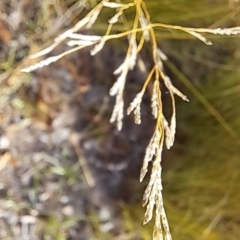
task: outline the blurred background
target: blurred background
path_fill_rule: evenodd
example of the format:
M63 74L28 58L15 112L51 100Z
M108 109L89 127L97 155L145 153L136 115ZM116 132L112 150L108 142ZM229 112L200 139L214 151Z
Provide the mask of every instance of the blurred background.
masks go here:
M142 125L135 125L132 116L125 116L123 129L120 133L109 120L115 100L109 96L109 89L117 78L112 73L124 59L127 48L127 40L123 39L108 43L100 53L93 57L89 53L90 49L85 49L66 56L57 62L29 74L22 73L21 69L39 60L31 60L28 56L51 44L54 38L80 20L99 1L93 0L42 0L21 0L15 1L1 0L0 7L0 239L37 240L76 240L101 239L134 240L151 239L153 223L142 226L144 211L141 205L142 195L147 182L139 184L139 174L146 147L153 132L155 122L151 115L150 103L150 93L145 94L141 109ZM169 60L165 62L166 71L176 86L191 100L188 104L177 98L177 131L176 142L171 150L164 149L163 158L163 196L166 211L173 238L179 240L240 240L240 110L240 45L239 36L226 36L208 35L207 38L213 42L213 46L207 46L198 40L181 32L156 29L159 45ZM240 2L235 0L201 0L197 1L185 0L147 0L146 3L151 15L152 22L158 22L191 27L217 28L234 27L240 24ZM146 75L137 66L128 76L125 93L126 108L144 83ZM89 33L105 33L109 14L107 10L99 18ZM152 65L150 46L146 45L140 56L147 69ZM113 31L117 32L125 30L131 24L134 12L126 11L126 23L116 25ZM171 109L168 92L164 92L163 97L165 115L171 115ZM62 44L48 55L53 56L66 50L66 45Z

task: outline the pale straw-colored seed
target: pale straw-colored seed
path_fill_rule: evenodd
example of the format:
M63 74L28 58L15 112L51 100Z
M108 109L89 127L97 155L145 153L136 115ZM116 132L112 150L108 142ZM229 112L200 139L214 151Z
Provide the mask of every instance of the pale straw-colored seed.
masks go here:
M147 203L151 201L154 201L155 197L154 195L154 198L152 194L156 189L156 188L155 184L157 180L157 176L156 172L153 172L157 170L156 169L154 170L152 170L149 183L148 184L148 185L145 190L143 196L143 207L146 206Z
M116 13L112 18L108 20L109 24L114 24L118 22L120 17L122 16L123 12L124 11L120 11Z
M169 227L167 217L166 219L166 214L163 206L162 205L161 216L162 224L164 229L165 235L165 240L170 240L172 239Z
M141 104L142 99L144 92L145 91L142 91L138 93L130 104L130 105L127 110L127 114L129 115L137 106Z
M50 64L51 63L55 62L61 58L61 55L57 55L59 56L53 56L43 60L37 63L26 68L24 68L20 71L28 73L40 68L41 68Z
M121 131L123 123L123 119L124 115L123 113L124 105L123 97L121 95L121 101L120 101L118 113L117 118L117 127L119 131Z
M67 42L67 45L70 46L77 46L75 45L80 46L81 46L85 47L90 46L96 43L88 41L80 40L71 40Z
M158 115L158 93L159 89L158 87L159 85L157 80L154 81L152 96L151 99L151 101L152 114L156 120L157 117Z
M92 52L90 52L92 56L97 54L97 53L101 51L105 44L105 41L101 40L103 41L101 41L97 44L95 46L91 51Z
M135 108L134 113L134 120L136 124L141 124L141 116L140 109L140 105L139 105Z
M127 4L124 4L113 2L102 1L102 5L105 7L112 8L120 8L126 5Z
M118 111L119 104L118 106L116 102L115 104L112 112L112 114L110 118L110 123L111 123L115 122L117 117Z
M205 38L204 36L199 33L192 31L188 31L188 33L199 39L201 41L207 45L212 45L213 43Z
M128 55L120 66L114 71L114 75L117 75L124 71L131 69L131 68L136 60L134 60L136 57L137 56L133 57L132 55Z
M186 95L185 95L180 91L173 85L171 83L170 87L172 92L179 97L183 99L181 100L185 100L183 101L189 102L189 100Z
M157 225L156 227L156 221L155 219L155 224L153 232L153 240L163 240L163 234L161 225L159 226Z
M155 171L154 173L155 169L154 171L152 170L149 183L148 184L144 192L143 197L143 207L146 206L147 203L151 200L150 197L153 192L154 188L155 190L156 188L154 185L156 181L157 175ZM154 200L153 196L152 199L153 200Z
M156 193L157 195L157 190L156 186L157 182L155 178L154 178L152 182L151 180L151 184L149 183L144 193L143 198L143 207L147 206L146 209L144 223L145 224L151 220L155 203Z
M145 225L146 224L152 219L153 211L155 203L156 202L151 199L154 198L156 193L155 192L154 186L153 189L151 193L152 198L148 200L150 201L149 202L146 208L146 211L145 212L143 224Z
M78 33L72 33L68 36L70 37L68 38L75 39L86 41L92 42L93 41L100 41L102 38L102 36L94 35L86 35Z
M95 9L95 10L89 20L87 24L86 25L86 29L90 29L95 23L102 9L100 7L99 9Z
M157 53L156 58L156 63L158 67L161 72L164 72L164 69L163 62L159 55Z
M157 196L156 201L156 213L159 214L161 223L163 227L164 230L165 240L170 240L172 239L169 227L168 222L165 211L163 204L163 200L162 193L161 191L158 191L158 194L155 196Z
M122 129L123 112L124 104L123 100L122 91L119 91L116 97L116 103L115 103L112 115L110 119L111 124L112 123L116 121L117 121L117 127L119 131Z
M159 58L157 58L157 64L158 68L162 71L164 71L163 63L161 59Z
M69 29L54 39L54 43L48 47L34 54L29 57L30 59L34 59L40 57L49 53L50 52L73 33L81 29L88 23L90 19L90 15L85 17L70 29Z
M171 235L169 227L168 222L165 211L163 204L163 199L162 194L160 191L158 194L158 208L160 211L161 220L165 235L165 240L172 240Z
M145 224L151 220L152 218L153 210L155 203L156 200L158 196L157 196L158 194L161 175L160 168L160 162L157 161L157 159L155 159L153 165L152 172L151 174L149 183L144 193L143 199L144 207L147 203L146 215L145 213L144 224Z
M114 71L114 75L117 75L121 73L128 65L126 58L122 63L123 64L119 64L121 65Z
M159 131L157 130L156 130L150 141L149 145L148 146L146 149L144 158L143 163L143 165L140 172L140 182L142 182L148 170L148 165L150 161L151 161L153 157L156 152L159 145L158 143L159 143L161 135Z
M148 161L143 161L143 163L142 167L140 171L140 182L142 182L148 170Z
M187 102L189 102L189 99L186 97L188 96L186 96L173 85L171 79L166 75L164 75L164 81L166 85L171 91L171 92L175 94L183 100Z
M116 82L115 82L110 90L109 94L111 95L109 96L115 96L119 90L121 88L125 85L127 73L128 73L128 69L126 68L127 69L123 69L123 71L117 79Z
M223 28L209 29L205 28L207 29L202 28L190 29L188 30L187 28L184 30L197 32L204 33L208 33L220 35L235 35L240 34L240 27L235 27L231 28Z
M145 16L144 17L143 11L140 12L139 21L141 26L143 30L143 34L146 41L149 41L150 40L150 36L149 31L147 28L147 26L149 23Z
M166 148L169 149L170 149L172 144L171 145L172 141L171 136L171 132L170 128L166 119L164 117L163 122L163 124L165 132L165 140Z
M172 147L172 143L174 142L174 139L172 139L171 131L169 127L166 127L165 130L166 135L165 140L166 148L169 149Z
M130 53L130 55L128 63L129 69L131 70L135 67L137 59L137 46L136 39L132 40L131 38L129 41Z
M166 61L168 60L168 58L163 52L160 48L157 48L157 55L161 60Z
M88 24L91 18L91 14L84 17L84 18L77 23L71 28L66 31L58 36L58 37L54 39L54 42L59 42L65 40L67 38L73 33L78 31L84 27Z
M176 117L175 112L173 112L170 122L170 127L169 127L165 125L165 132L166 134L165 141L167 149L170 149L173 145L175 139L176 127Z
M153 233L153 240L163 240L163 233L162 229L161 220L160 211L158 207L157 202L156 203L156 208L155 215L156 213L155 220L155 221Z

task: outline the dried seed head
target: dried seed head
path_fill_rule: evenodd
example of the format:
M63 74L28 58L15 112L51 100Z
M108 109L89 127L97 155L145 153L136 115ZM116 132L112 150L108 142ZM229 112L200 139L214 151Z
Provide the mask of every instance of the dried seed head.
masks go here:
M75 45L79 46L82 46L84 48L85 47L90 46L96 43L88 41L80 40L70 40L72 41L68 41L67 44L69 46L77 46Z
M182 93L172 84L171 80L167 75L163 75L163 79L166 86L169 90L171 92L174 94L175 94L181 98L185 101L189 102L189 99Z
M168 58L163 52L160 48L157 48L157 56L163 61L167 61L168 59Z
M130 54L128 64L130 70L131 70L135 67L137 59L137 45L135 37L134 39L130 38L129 42Z
M105 7L112 8L120 8L124 6L125 6L125 4L115 3L117 2L112 2L102 1L102 5Z
M152 171L150 176L150 180L146 189L143 196L143 206L147 205L147 207L144 220L144 224L145 224L151 220L152 218L153 211L156 200L158 197L159 191L161 191L161 170L160 159L158 156L159 152L160 154L162 153L160 149L153 163Z
M144 92L145 91L142 91L138 93L130 104L130 105L127 110L127 114L129 115L136 107L137 109L137 105L138 107L141 103Z
M207 45L212 45L213 43L205 38L204 36L199 33L192 31L188 31L188 33L199 39L201 41Z
M220 35L235 35L240 34L240 27L235 27L231 28L225 28L209 29L204 29L206 30L202 32L206 32Z
M159 144L161 136L160 132L157 130L156 130L150 141L150 142L147 148L146 149L144 158L143 163L143 165L140 172L140 182L142 182L148 170L148 164L152 159L156 152L158 147L159 147Z
M43 60L37 63L26 68L24 68L20 71L28 73L40 68L41 68L50 64L51 63L55 62L61 58L61 55L57 55L59 56L53 56Z
M158 80L155 80L154 83L153 87L153 91L151 100L152 114L156 120L156 117L157 119L159 109L158 108L159 104L161 107L161 103L158 102L158 92L160 91L159 88L159 84Z
M150 36L149 31L146 27L147 27L149 23L145 16L144 15L143 11L140 12L139 21L141 26L143 30L143 34L146 41L149 41L150 40Z
M122 127L123 114L124 116L123 111L124 105L123 98L122 93L123 95L122 91L119 91L116 98L116 101L111 118L110 117L110 122L112 123L116 121L117 121L117 127L119 131L123 128Z
M140 105L138 105L135 110L134 113L134 118L135 116L134 120L136 124L141 124L141 116L140 109Z
M97 54L97 53L101 51L105 44L105 41L101 41L96 45L95 46L91 51L91 54L92 56Z
M165 137L165 142L167 149L170 149L173 145L175 139L176 129L176 119L175 112L173 112L171 119L170 128L169 126L166 120L167 119L164 119L164 123Z
M90 29L95 23L100 13L102 8L98 8L100 9L95 9L95 11L94 11L86 25L86 29Z
M55 37L54 42L58 42L64 40L70 36L71 34L76 32L80 30L88 24L92 17L93 13L93 12L89 14L82 19L71 28L66 31L60 35L56 38ZM101 9L97 11L98 12L100 12Z
M94 35L85 35L78 33L73 33L69 35L69 38L74 39L76 39L86 41L92 42L95 41L100 41L102 38L102 36Z
M125 84L128 71L127 67L126 69L122 69L124 70L119 76L117 79L117 81L115 82L110 90L110 94L111 96L115 96L119 90L119 89L124 88Z
M120 11L117 13L110 19L109 18L109 22L108 20L109 24L114 24L118 22L120 17L121 17L123 13L124 12Z

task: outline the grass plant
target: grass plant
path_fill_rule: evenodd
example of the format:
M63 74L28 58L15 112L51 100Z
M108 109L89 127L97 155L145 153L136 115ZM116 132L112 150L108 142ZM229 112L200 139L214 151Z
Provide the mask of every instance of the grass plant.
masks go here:
M155 221L153 233L153 239L163 239L168 240L172 239L164 207L163 207L161 166L162 152L164 145L168 150L173 146L176 132L176 112L175 95L188 102L188 98L179 90L174 86L170 78L166 73L164 66L168 59L159 46L158 42L162 35L166 38L170 35L194 38L209 46L214 43L208 39L212 36L234 36L240 34L240 27L215 27L205 28L192 26L186 27L185 21L195 18L202 18L206 12L197 11L198 14L184 14L188 9L181 8L181 19L178 15L176 19L167 19L167 13L162 13L162 22L156 21L149 11L149 8L154 9L154 4L169 4L167 0L160 3L153 1L136 0L130 1L107 1L90 1L91 8L86 15L71 28L67 30L54 39L53 44L39 52L31 56L32 59L44 56L49 53L60 44L65 43L69 46L69 50L58 55L44 59L35 64L22 69L23 72L30 72L48 65L71 53L87 47L92 47L91 55L97 54L104 46L109 41L124 38L128 38L128 46L125 59L119 67L115 70L114 74L118 76L116 81L110 90L110 95L116 97L116 102L110 120L113 124L115 121L119 131L122 129L124 116L124 101L123 97L128 73L136 67L139 54L145 45L150 46L152 55L153 66L149 71L147 78L140 91L133 100L127 110L127 114L134 114L136 124L141 124L141 106L142 98L145 93L146 89L152 85L152 97L151 102L152 114L156 121L156 127L152 137L146 150L142 168L140 174L140 181L143 181L149 167L149 162L152 162L152 166L149 183L143 195L143 205L146 209L143 222L145 224L149 222L155 213ZM94 24L99 25L98 20L101 16L101 12L110 17L104 25L106 28L104 34L100 35L93 35L80 33L81 31L94 29ZM198 94L199 98L212 114L225 128L230 134L235 135L234 131L220 115L211 106L202 96ZM163 110L164 104L162 101L162 96L163 86L168 90L171 101L172 112L170 119L163 115ZM214 8L214 14L217 15L226 11L224 4L218 8ZM172 5L172 12L178 12L177 5ZM200 8L200 5L194 4L196 10ZM176 21L184 23L177 26ZM210 231L206 229L206 235Z

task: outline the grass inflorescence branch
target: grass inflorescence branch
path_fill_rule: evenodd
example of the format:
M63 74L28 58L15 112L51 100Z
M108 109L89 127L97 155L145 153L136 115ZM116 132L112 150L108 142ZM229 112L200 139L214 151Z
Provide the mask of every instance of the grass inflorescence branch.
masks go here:
M121 65L113 73L118 76L116 81L110 90L110 95L117 97L110 121L116 123L118 130L122 130L124 114L124 101L123 97L128 73L135 67L139 52L141 51L145 43L149 44L152 49L152 58L154 64L147 77L140 91L133 100L127 110L127 114L134 113L136 125L141 123L141 105L142 99L147 87L152 80L153 84L151 102L152 114L156 121L156 126L152 137L146 149L142 167L140 174L140 181L142 182L149 168L149 161L152 165L149 182L145 190L142 203L146 210L143 222L145 225L153 218L155 208L155 222L153 234L153 239L156 240L162 239L171 240L170 230L163 205L161 167L162 151L165 143L166 148L170 149L174 143L176 128L176 117L175 94L185 101L189 99L173 85L170 78L166 74L164 70L164 61L168 59L158 46L155 31L156 28L180 31L189 34L208 45L212 44L203 34L235 35L240 33L240 27L211 29L203 28L192 28L166 24L162 23L152 23L150 14L145 4L144 0L134 0L128 4L123 3L119 0L115 1L104 0L98 4L82 19L75 25L54 39L53 44L47 48L31 56L31 58L36 58L47 54L59 45L65 41L70 49L56 56L52 56L22 70L24 72L30 72L56 61L68 54L86 47L92 46L91 55L94 55L101 51L107 41L127 37L128 39L128 47L125 58ZM89 35L80 33L81 30L91 29L100 15L103 8L113 9L114 13L107 23L107 27L104 35ZM124 17L124 12L133 7L135 14L132 26L126 31L118 33L112 33L113 26L117 23L120 23ZM172 106L172 113L169 122L163 114L163 106L161 93L163 84L170 94Z

